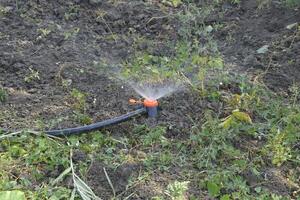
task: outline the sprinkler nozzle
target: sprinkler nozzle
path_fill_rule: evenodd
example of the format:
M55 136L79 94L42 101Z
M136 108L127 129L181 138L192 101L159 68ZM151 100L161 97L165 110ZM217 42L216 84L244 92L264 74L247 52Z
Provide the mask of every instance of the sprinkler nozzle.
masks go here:
M141 101L141 100L129 99L129 104L132 105L139 105L144 103Z
M143 105L146 107L148 114L149 117L156 117L157 115L158 105L158 101L156 100L146 99L143 101Z

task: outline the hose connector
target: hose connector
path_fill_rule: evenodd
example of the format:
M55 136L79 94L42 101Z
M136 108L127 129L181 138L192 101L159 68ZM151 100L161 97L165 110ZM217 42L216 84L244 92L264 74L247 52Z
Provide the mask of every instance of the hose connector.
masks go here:
M148 115L148 117L156 117L158 112L158 102L157 100L145 99L143 102L143 104L147 111Z

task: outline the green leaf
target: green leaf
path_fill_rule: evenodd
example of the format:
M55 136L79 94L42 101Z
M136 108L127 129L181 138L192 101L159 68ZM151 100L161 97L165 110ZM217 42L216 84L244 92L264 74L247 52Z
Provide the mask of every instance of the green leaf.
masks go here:
M297 27L298 23L297 22L295 23L289 24L289 25L285 27L290 30L294 28L295 27Z
M265 45L263 46L256 51L258 54L263 54L267 52L269 47L269 45Z
M0 192L0 199L3 200L26 200L24 192L16 190L12 191L4 191Z
M227 195L223 195L220 199L221 200L230 200L230 195L226 194Z
M213 31L213 27L210 25L208 25L205 29L206 32L209 33Z
M250 115L244 112L241 112L237 110L236 110L232 112L232 115L237 119L243 122L250 123L252 123L252 120L250 116L248 116Z
M260 193L262 190L262 188L260 187L256 187L254 190L258 193Z
M223 122L218 125L226 129L230 127L234 121L232 116L231 115L227 117L226 117Z
M180 0L163 0L162 3L163 3L170 6L177 7L182 4L182 1Z
M215 197L217 197L220 193L220 187L216 184L214 182L210 182L210 180L207 184L208 191L210 195L210 196Z

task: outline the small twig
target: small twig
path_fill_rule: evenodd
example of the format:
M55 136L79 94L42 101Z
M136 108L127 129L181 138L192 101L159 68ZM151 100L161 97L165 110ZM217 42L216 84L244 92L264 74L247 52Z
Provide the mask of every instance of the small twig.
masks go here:
M72 191L71 195L70 200L74 200L75 198L76 193L76 189L75 187Z
M135 196L135 193L131 193L131 194L124 198L124 200L130 199L134 194Z
M57 184L59 182L68 174L72 171L72 168L70 167L68 168L61 173L55 180L50 183L51 186L53 186Z
M185 82L193 88L194 88L194 85L191 81L183 72L179 72L179 76L180 74L183 78L184 83Z
M260 182L250 186L252 188L259 186L261 186L265 184L277 183L275 182L277 181L264 181Z
M8 133L10 134L5 134L0 136L0 140L3 140L1 139L12 137L17 135L23 132L24 131L16 131L18 132Z
M108 182L113 192L114 198L116 195L116 193L112 183L109 177L107 172L106 171L105 167L103 167L103 170L107 179Z
M115 42L117 42L117 39L116 39L114 34L110 27L107 23L105 19L101 16L101 18L109 30Z
M22 133L29 133L39 136L43 133L39 131L29 130L21 130L23 131L18 131L14 132L1 135L0 136L0 142L2 139L9 138L10 138L18 135ZM45 135L51 139L63 140L62 138L50 135L46 135L48 134Z
M17 10L19 10L18 1L18 0L15 1L16 9Z
M154 17L151 17L146 24L150 23L152 20L157 19L161 19L169 17L175 15L179 14L183 11L182 10L177 13L171 13L167 15Z
M300 32L300 30L297 29L299 28L297 28L294 34L293 38L289 47L290 49L294 43L296 38L298 34L298 32Z
M76 174L73 165L72 159L73 153L71 148L70 153L70 166L72 173L74 188L76 188L76 191L79 193L83 200L101 200L101 198L97 197L89 186Z
M0 140L5 139L3 138L8 138L18 135L22 133L31 133L36 135L40 135L40 133L36 131L31 130L28 130L24 131L18 131L6 134L0 136Z

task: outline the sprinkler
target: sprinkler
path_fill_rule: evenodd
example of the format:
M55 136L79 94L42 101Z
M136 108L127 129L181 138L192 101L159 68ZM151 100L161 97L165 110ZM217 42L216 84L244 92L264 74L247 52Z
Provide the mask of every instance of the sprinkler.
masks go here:
M145 99L143 102L143 104L147 111L148 114L149 115L147 116L152 118L157 116L158 108L158 102L157 100Z
M84 133L94 131L104 127L120 123L129 119L135 116L142 114L146 112L148 113L148 117L152 118L157 116L158 108L158 101L156 100L147 99L143 100L144 101L131 99L130 98L129 103L132 105L138 105L137 109L133 111L126 114L109 119L98 122L91 124L72 128L60 129L43 131L48 135L57 136L66 136ZM0 128L0 132L11 132L8 130L4 129Z
M152 118L157 116L158 110L158 104L159 104L157 100L148 99L140 100L130 99L129 102L131 105L141 105L146 109L148 116L148 117Z

